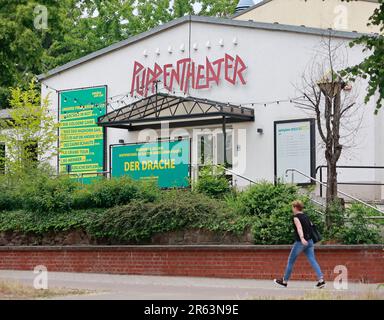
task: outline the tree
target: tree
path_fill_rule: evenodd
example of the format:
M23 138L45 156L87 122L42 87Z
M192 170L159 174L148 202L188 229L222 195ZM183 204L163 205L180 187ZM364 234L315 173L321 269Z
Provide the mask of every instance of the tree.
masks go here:
M30 81L28 89L24 91L19 88L15 88L11 89L10 106L11 104L10 115L11 120L7 119L0 122L0 140L5 144L6 152L3 159L8 173L19 173L30 169L36 166L37 160L43 163L52 158L56 153L55 143L57 140L57 129L58 127L49 111L49 100L47 96L41 101L39 92L36 86L36 82L34 79Z
M201 8L200 15L225 16L233 14L237 1L231 0L176 0L172 1L168 0L59 0L0 0L0 108L9 107L10 87L19 87L27 89L32 78L53 68L132 36L184 15L194 14L194 4L200 4ZM46 10L47 25L42 28L35 24L41 14L37 9L43 6Z
M338 44L333 42L331 34L328 38L323 40L319 51L314 58L313 62L303 76L303 82L298 89L303 98L296 101L297 106L309 112L315 117L317 124L317 129L321 140L325 158L327 165L327 187L326 198L327 210L326 223L327 227L331 227L332 223L332 216L331 212L334 204L338 202L338 185L337 164L343 151L354 145L362 120L361 112L358 112L359 105L356 102L356 93L360 89L357 83L352 90L338 73L347 66L345 47L343 43Z
M197 1L201 4L202 8L200 12L199 11L199 15L223 17L226 17L230 15L234 14L237 5L239 1L237 0L203 0L201 1Z
M352 77L351 81L360 75L364 79L368 78L368 91L365 100L366 104L372 96L373 97L377 91L379 95L377 102L375 112L376 114L383 105L384 99L384 37L383 33L384 29L384 0L379 0L380 7L376 9L371 17L370 17L368 25L380 26L380 34L372 35L365 35L352 42L350 46L363 45L364 47L363 51L371 54L364 59L361 63L351 68L346 69Z

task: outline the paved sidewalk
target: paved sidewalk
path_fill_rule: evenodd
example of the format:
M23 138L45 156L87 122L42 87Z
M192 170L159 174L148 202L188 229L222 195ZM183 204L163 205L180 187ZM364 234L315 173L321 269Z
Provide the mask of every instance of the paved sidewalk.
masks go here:
M332 283L328 283L326 289L319 290L313 288L315 282L299 281L291 281L288 288L278 288L272 281L264 280L229 279L186 277L152 276L122 275L79 273L69 273L49 272L49 288L55 287L92 290L92 294L54 298L58 299L118 299L156 300L160 299L169 300L182 300L186 299L195 300L210 300L214 299L223 300L263 299L330 299L357 298L384 299L384 288L377 289L377 285L350 283L348 290L335 290ZM35 275L32 271L22 271L0 270L0 281L5 280L17 281L32 286Z

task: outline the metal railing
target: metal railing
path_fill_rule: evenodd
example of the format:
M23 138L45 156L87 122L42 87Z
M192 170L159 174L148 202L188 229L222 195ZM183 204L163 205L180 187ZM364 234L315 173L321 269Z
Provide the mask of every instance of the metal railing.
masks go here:
M108 171L104 171L100 172L95 172L81 173L77 173L71 172L73 173L67 173L67 175L76 178L80 182L83 184L85 178L87 178L87 176L92 177L90 178L99 177L110 178L110 172Z
M225 167L226 166L218 165L214 165L214 166L227 172L236 177L242 178L244 180L250 183L250 185L255 184L257 183L251 179L248 178L242 175L237 173L232 170Z
M357 185L364 186L384 186L384 183L368 182L338 182L338 185L354 185L359 186ZM335 168L346 169L384 169L384 166L338 166ZM319 174L320 182L323 183L323 169L328 167L325 165L321 165L316 168L316 176L319 171ZM324 196L323 195L323 187L324 186L320 185L320 197Z
M326 188L328 188L328 185L325 183L302 172L296 169L287 169L285 173L286 177L288 177L288 173L290 172L292 173L291 180L293 184L294 182L294 174L295 172L309 179L314 182L316 182L325 187ZM377 208L364 201L357 198L342 191L338 190L338 193L343 195L353 200L370 208L378 212L384 216L384 212Z

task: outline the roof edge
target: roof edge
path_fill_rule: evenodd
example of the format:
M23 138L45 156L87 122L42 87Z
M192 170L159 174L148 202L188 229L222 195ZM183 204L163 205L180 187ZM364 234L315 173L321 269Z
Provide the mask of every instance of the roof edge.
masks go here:
M253 5L253 6L250 7L232 15L230 18L233 19L238 17L253 10L270 2L274 0L263 0L263 1ZM378 3L378 0L359 0L365 2ZM348 1L344 0L342 1L346 2Z
M186 16L173 20L149 30L139 34L133 36L121 41L115 43L111 45L93 52L82 57L71 61L63 65L54 68L48 71L37 76L37 79L40 81L49 78L54 75L61 72L76 66L82 63L99 57L103 55L119 49L130 44L135 42L146 38L152 35L182 24L190 20L190 16Z

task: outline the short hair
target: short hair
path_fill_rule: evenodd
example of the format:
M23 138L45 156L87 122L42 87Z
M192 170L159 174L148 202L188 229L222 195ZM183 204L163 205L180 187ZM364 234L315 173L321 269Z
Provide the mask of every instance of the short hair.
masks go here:
M303 202L299 200L296 200L292 202L292 207L293 207L299 210L303 210L304 206Z

